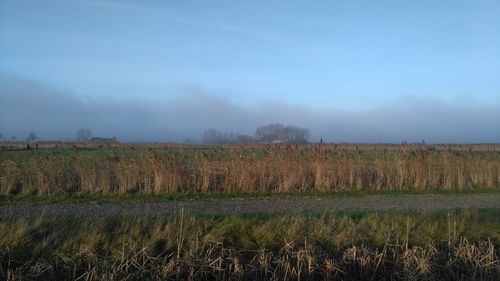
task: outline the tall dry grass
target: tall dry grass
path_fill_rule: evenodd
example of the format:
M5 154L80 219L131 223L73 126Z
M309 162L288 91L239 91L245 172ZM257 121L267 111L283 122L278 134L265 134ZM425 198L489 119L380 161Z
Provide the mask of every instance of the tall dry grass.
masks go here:
M170 145L163 148L129 148L93 150L57 150L17 151L1 152L0 159L0 194L34 194L43 195L66 194L97 194L130 193L163 194L218 192L226 193L241 192L285 192L371 190L423 190L427 189L458 190L500 187L500 153L494 145L491 150L479 150L475 147L449 146L323 145L325 144L293 146L287 145L219 146L215 147L179 146Z
M303 245L286 247L276 252L265 250L259 251L250 256L246 253L225 248L221 243L205 243L196 252L178 257L173 252L169 255L152 256L143 249L125 251L118 257L103 259L97 254L91 251L79 257L58 257L51 261L41 260L30 260L19 263L11 252L0 251L0 276L5 281L25 280L188 280L407 280L497 280L500 273L500 264L494 247L488 240L477 243L470 243L464 239L456 244L440 246L408 247L404 245L385 245L381 250L364 246L352 246L339 253L329 253L308 245L306 240Z
M351 218L339 215L323 215L319 217L295 216L260 218L200 218L184 215L172 219L157 218L85 219L79 220L61 219L52 221L42 218L32 221L20 220L0 223L0 228L4 235L0 237L0 280L7 280L497 280L500 273L500 258L497 250L498 240L498 219L486 213L462 211L453 213L409 215L395 214L374 214L357 218ZM460 235L460 229L469 231L472 236L470 241ZM470 230L471 226L482 229L483 233Z

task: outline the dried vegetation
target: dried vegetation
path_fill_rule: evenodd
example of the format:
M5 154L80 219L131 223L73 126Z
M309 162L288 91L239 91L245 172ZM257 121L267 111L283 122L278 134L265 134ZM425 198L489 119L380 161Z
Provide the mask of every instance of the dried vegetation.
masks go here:
M0 229L5 234L0 239L0 279L5 280L260 280L497 280L500 275L500 262L498 250L498 218L489 221L491 214L466 211L450 213L410 215L406 214L375 214L346 216L342 215L200 218L183 215L173 219L151 218L118 218L111 220L50 220L41 218L34 221L20 220L0 223ZM462 237L471 226L482 230L470 234L470 241ZM481 237L490 234L491 240Z
M318 145L261 145L191 146L175 145L123 146L104 148L77 146L71 149L62 147L36 150L13 150L0 152L0 194L48 195L69 194L122 194L131 193L152 194L261 192L347 191L358 190L459 190L500 187L500 146L456 146L394 145Z

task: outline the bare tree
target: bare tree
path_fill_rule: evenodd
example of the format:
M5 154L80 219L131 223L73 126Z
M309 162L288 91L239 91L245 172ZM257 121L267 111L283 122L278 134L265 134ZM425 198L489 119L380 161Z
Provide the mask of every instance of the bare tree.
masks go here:
M213 128L208 128L210 129L206 129L203 133L202 140L203 143L207 143L211 144L219 142L218 141L221 137L221 133L215 129Z
M309 129L305 128L301 128L293 126L285 126L281 124L278 123L262 126L256 129L255 138L258 142L275 143L307 143L309 138L310 133Z
M78 130L77 129L76 136L76 141L82 143L88 142L92 134L90 130L91 129L83 128Z
M222 132L214 128L210 128L203 131L202 142L208 144L236 144L253 143L254 141L252 136L245 135L233 132Z
M260 127L256 129L255 138L257 140L263 142L284 142L284 139L283 134L285 127L281 124L277 123L275 124L271 124L263 126Z
M254 143L254 138L251 136L238 134L235 142L239 144L249 144Z
M29 132L29 133L26 138L27 141L29 142L33 142L37 140L38 138L37 134L34 132Z

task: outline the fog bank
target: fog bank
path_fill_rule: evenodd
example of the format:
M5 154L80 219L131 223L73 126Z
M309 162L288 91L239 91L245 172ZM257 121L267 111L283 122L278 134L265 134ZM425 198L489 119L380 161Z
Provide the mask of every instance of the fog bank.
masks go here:
M415 142L423 140L429 143L500 143L500 104L462 106L450 105L434 100L410 99L380 106L374 109L355 112L349 112L336 108L318 110L305 106L278 101L264 101L257 105L240 105L229 99L198 91L188 90L172 98L157 99L125 98L86 98L78 93L60 89L54 86L8 74L0 73L0 131L6 139L15 136L21 140L31 131L35 131L41 139L74 139L76 130L80 128L90 128L94 136L107 137L115 136L122 141L165 141L182 142L189 138L196 141L200 139L205 128L216 128L223 131L253 135L256 128L262 125L276 122L309 128L311 132L311 141L317 141L321 138L327 142L387 142L398 143L402 141Z

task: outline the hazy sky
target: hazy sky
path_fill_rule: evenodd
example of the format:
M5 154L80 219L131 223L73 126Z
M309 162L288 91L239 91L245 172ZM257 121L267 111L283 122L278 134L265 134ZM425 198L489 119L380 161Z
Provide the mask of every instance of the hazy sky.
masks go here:
M223 130L252 134L257 126L272 122L278 122L311 128L313 140L368 142L393 142L426 140L430 142L500 142L500 1L465 1L405 0L357 1L211 1L13 0L0 0L0 134L22 138L33 129L43 138L73 138L76 128L89 127L96 135L117 137L124 140L182 141L186 138L199 139L204 128L213 127Z

